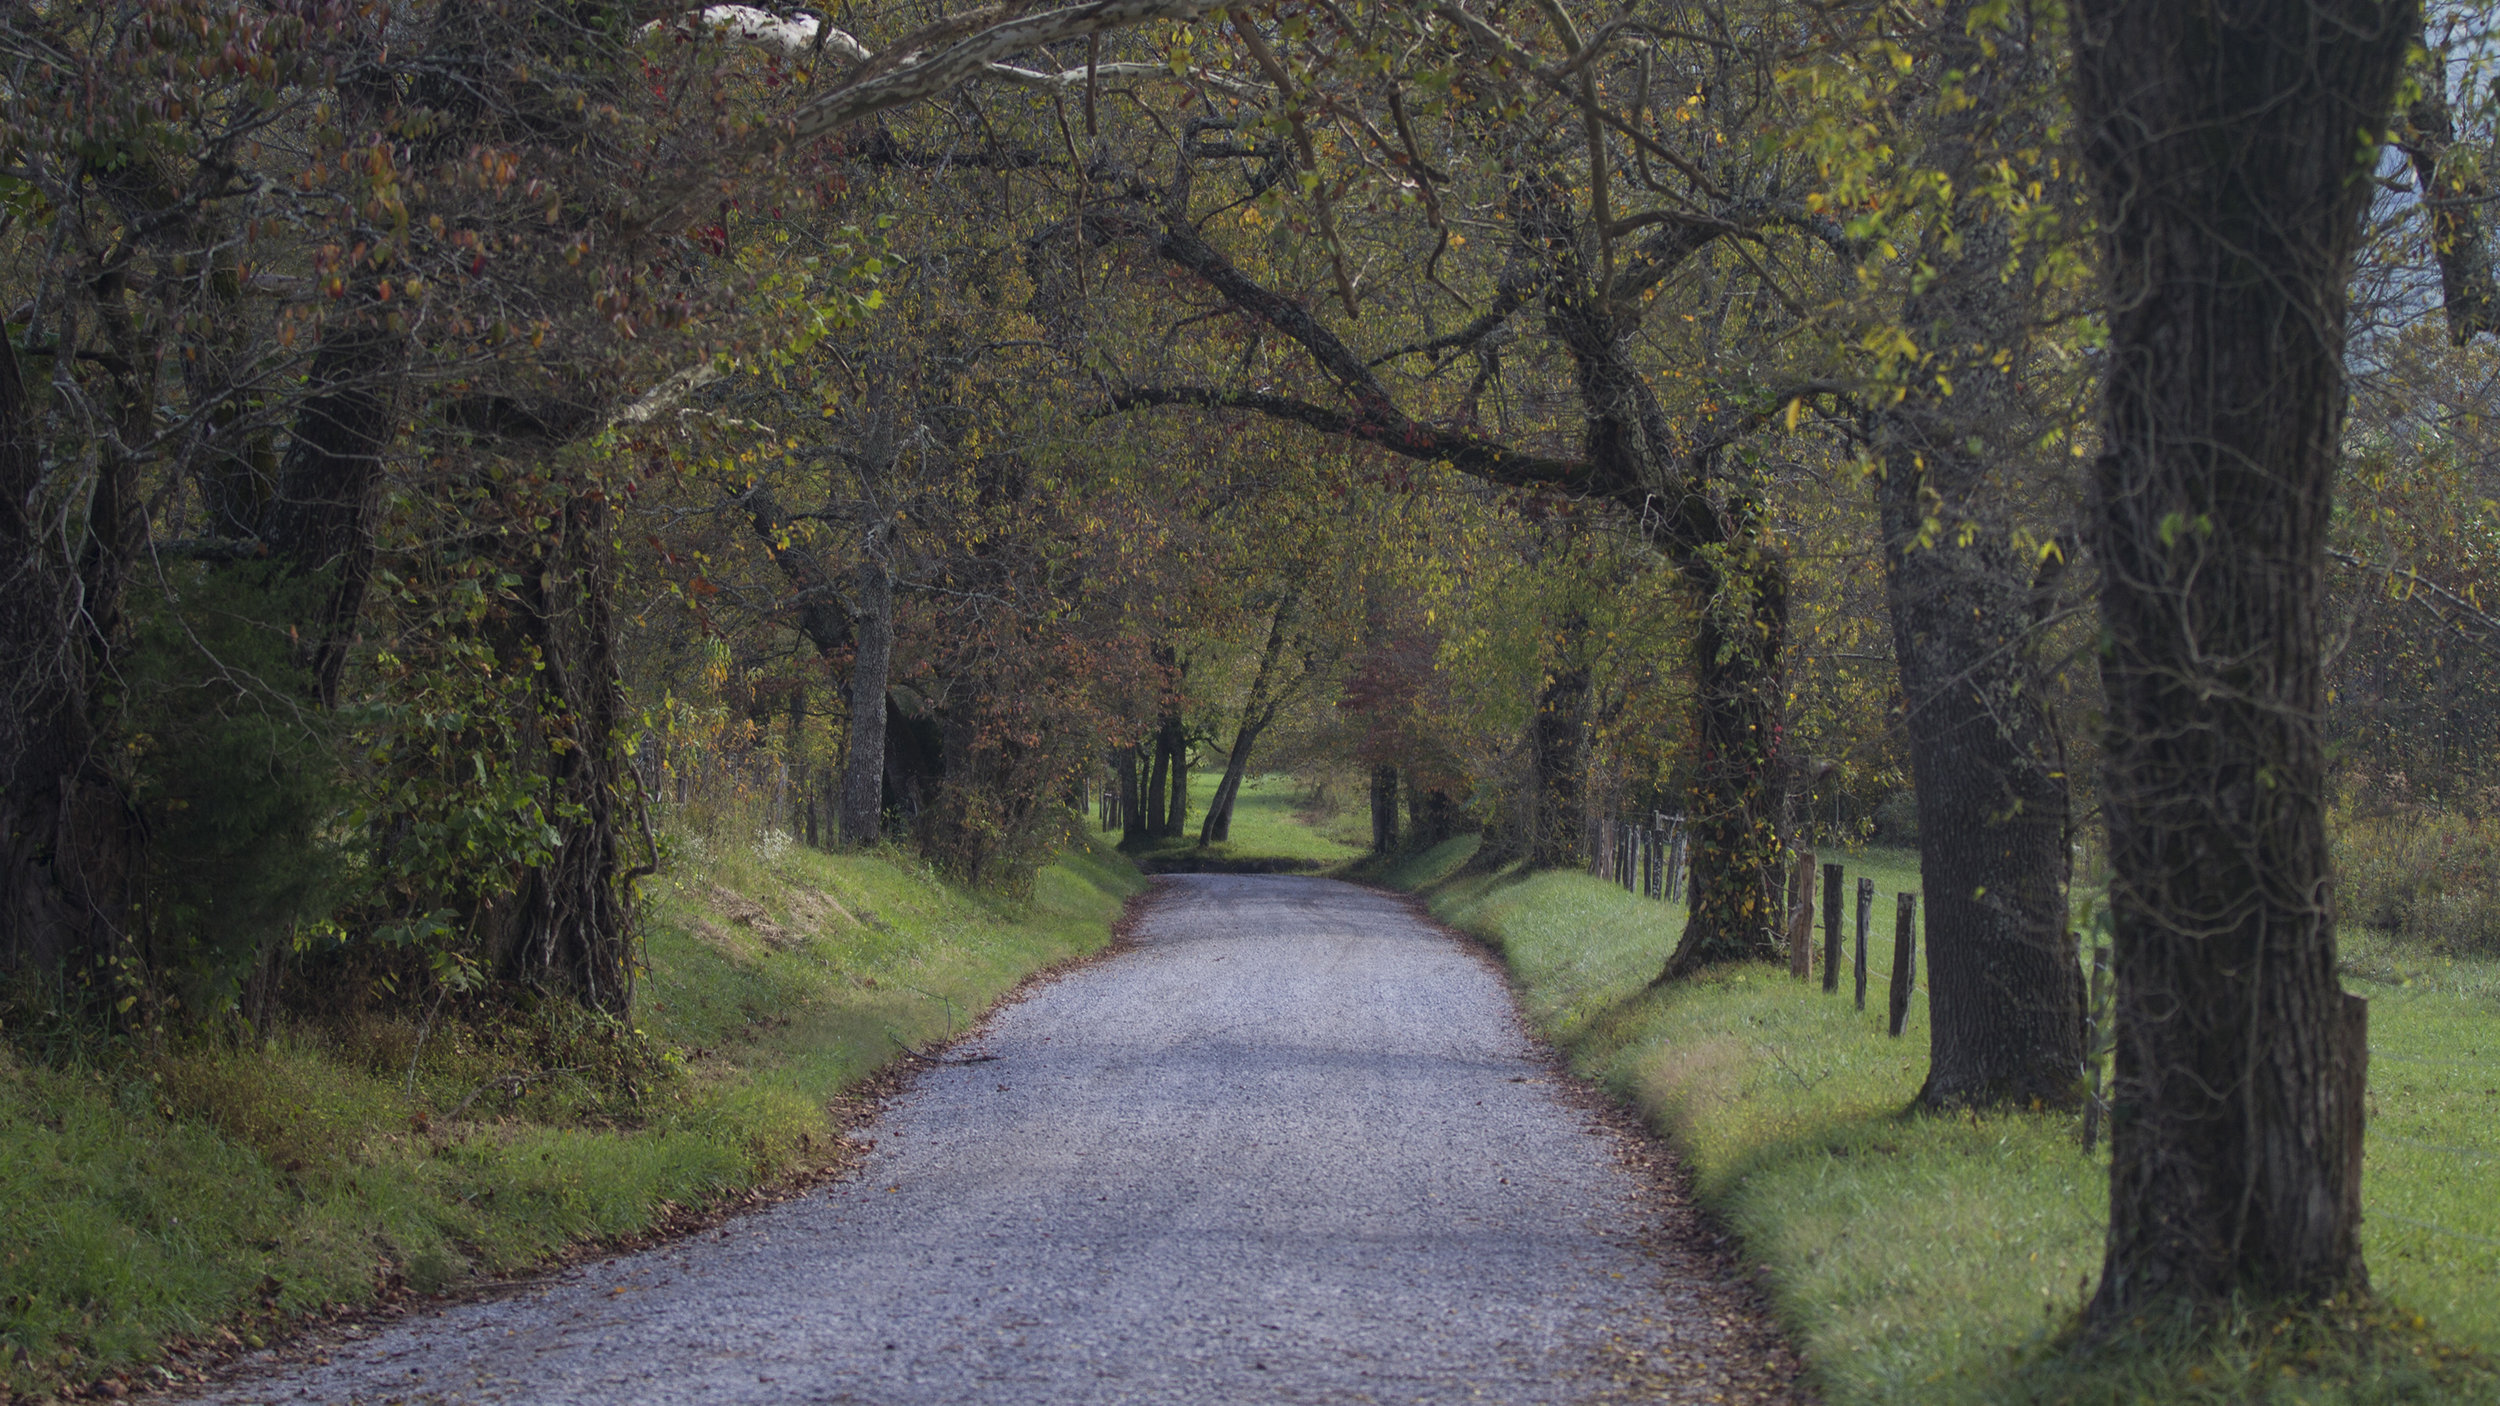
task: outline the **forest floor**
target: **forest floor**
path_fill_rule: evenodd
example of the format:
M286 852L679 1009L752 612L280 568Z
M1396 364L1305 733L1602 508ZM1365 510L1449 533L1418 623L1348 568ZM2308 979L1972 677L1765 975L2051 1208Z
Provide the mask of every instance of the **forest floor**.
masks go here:
M1024 901L964 891L900 854L829 855L736 819L669 832L670 862L646 892L646 973L632 1029L542 1009L465 1023L413 1013L304 1013L255 1039L239 1028L154 1048L0 1048L0 1399L40 1399L68 1389L114 1395L194 1378L220 1361L316 1324L413 1309L552 1262L679 1233L836 1172L857 1156L839 1131L870 1107L854 1091L913 1046L944 1044L1030 975L1101 950L1139 877L1128 861L1089 839L1043 870Z
M1900 1039L1885 1034L1893 893L1918 887L1914 853L1875 849L1823 855L1877 882L1867 1010L1858 1012L1848 972L1834 996L1769 966L1724 970L1660 991L1647 988L1680 929L1684 911L1579 873L1461 875L1471 838L1356 871L1425 896L1435 916L1489 941L1507 960L1533 1023L1586 1075L1635 1108L1681 1152L1700 1202L1743 1242L1826 1399L1836 1405L2012 1402L2499 1402L2500 1239L2500 961L2441 955L2365 932L2345 936L2345 984L2373 1002L2364 1237L2373 1284L2385 1301L2351 1313L2344 1326L2254 1321L2233 1343L2077 1357L2060 1336L2097 1276L2107 1211L2107 1148L2084 1152L2075 1114L1906 1117L1924 1073L1927 1029L1923 986Z
M873 1148L853 1176L704 1236L581 1267L508 1296L321 1342L281 1369L247 1371L208 1393L217 1402L1019 1402L1786 1402L1798 1365L1749 1283L1659 1170L1659 1149L1558 1067L1525 1027L1497 968L1395 899L1350 885L1307 877L1196 875L1163 879L1115 954L1032 989L926 1068L858 1136Z

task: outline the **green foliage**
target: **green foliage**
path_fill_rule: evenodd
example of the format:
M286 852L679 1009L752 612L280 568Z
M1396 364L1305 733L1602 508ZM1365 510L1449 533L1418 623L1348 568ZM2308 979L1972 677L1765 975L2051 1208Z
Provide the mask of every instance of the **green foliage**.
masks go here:
M285 623L304 614L304 602L331 587L322 579L288 579L268 565L171 567L175 591L142 600L143 612L120 672L120 761L128 769L130 797L146 824L144 930L151 981L195 1017L230 1010L244 976L291 938L299 924L324 917L352 879L341 843L340 812L346 800L336 754L339 731L334 719L307 703L313 690Z
M414 943L440 930L425 923L440 904L463 905L513 887L524 869L545 861L558 839L531 744L542 725L532 677L542 663L529 643L497 639L496 618L512 611L515 579L487 560L450 561L421 579L377 572L374 607L387 644L374 658L373 697L356 709L356 741L362 749L362 805L353 818L373 847L371 886L390 921L377 936Z

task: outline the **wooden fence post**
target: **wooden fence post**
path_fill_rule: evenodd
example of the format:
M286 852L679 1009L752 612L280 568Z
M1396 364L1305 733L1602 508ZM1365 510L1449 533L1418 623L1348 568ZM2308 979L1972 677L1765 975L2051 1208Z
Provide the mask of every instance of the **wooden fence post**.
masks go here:
M1799 980L1807 979L1811 969L1810 950L1814 906L1813 877L1815 870L1815 856L1811 850L1799 854L1790 887L1789 942L1790 975Z
M1896 925L1889 1002L1889 1034L1895 1038L1901 1035L1908 1012L1915 977L1916 951L1915 929L1916 895L1904 892L1896 895Z
M1823 990L1827 993L1837 993L1842 956L1842 899L1844 876L1843 865L1834 862L1823 865L1825 922Z
M1868 957L1869 933L1875 896L1875 880L1862 876L1857 883L1854 932L1854 966L1855 1010L1861 1012L1865 1011L1868 982Z

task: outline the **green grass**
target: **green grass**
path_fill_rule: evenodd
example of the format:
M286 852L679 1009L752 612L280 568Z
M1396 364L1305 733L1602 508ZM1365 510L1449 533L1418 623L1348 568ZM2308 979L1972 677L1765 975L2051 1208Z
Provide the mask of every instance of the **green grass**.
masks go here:
M1290 776L1262 773L1246 778L1236 802L1227 841L1201 849L1197 842L1198 827L1222 777L1218 772L1192 772L1187 834L1137 850L1139 857L1203 857L1229 860L1276 859L1309 861L1316 869L1331 869L1361 858L1369 851L1368 811L1352 814L1342 805L1310 807L1308 786Z
M494 1029L371 1018L290 1031L260 1045L214 1042L94 1067L48 1069L0 1053L0 1396L138 1370L170 1340L234 1333L249 1341L290 1316L366 1301L395 1284L429 1291L538 1264L572 1246L646 1232L678 1208L716 1203L830 1156L828 1099L896 1056L896 1042L930 1043L962 1029L1027 973L1100 948L1137 874L1099 844L1076 849L1042 872L1027 902L966 893L891 855L850 856L719 841L687 844L649 898L648 974L632 1033L552 1013Z
M1674 942L1683 912L1575 873L1457 875L1473 841L1459 840L1382 868L1381 881L1426 892L1437 916L1496 943L1516 974L1531 1018L1590 1076L1643 1111L1682 1150L1701 1199L1739 1235L1830 1403L2500 1400L2500 1379L2446 1345L2500 1351L2500 1132L2500 963L2439 960L2368 939L2351 944L2351 986L2373 999L2373 1103L2364 1229L2374 1283L2392 1306L2371 1311L2372 1335L2273 1333L2265 1322L2234 1343L2071 1358L2054 1346L2097 1274L2107 1209L2107 1156L2082 1153L2071 1115L1902 1116L1924 1075L1927 1032L1923 990L1902 1039L1888 1039L1881 1024L1894 890L1916 884L1913 857L1900 851L1826 855L1878 880L1868 1012L1852 1010L1847 975L1836 998L1768 966L1724 970L1653 993L1645 988Z

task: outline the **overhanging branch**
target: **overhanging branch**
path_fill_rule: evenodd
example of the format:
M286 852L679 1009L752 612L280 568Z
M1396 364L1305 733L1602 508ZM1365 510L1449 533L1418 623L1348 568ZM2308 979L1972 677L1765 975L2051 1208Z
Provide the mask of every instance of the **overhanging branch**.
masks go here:
M1427 425L1392 411L1388 416L1351 412L1289 397L1195 386L1147 386L1125 388L1110 395L1106 415L1159 406L1243 411L1304 426L1320 432L1373 445L1408 458L1446 464L1460 472L1509 486L1561 490L1579 495L1591 490L1590 466L1584 461L1528 454L1471 432Z

